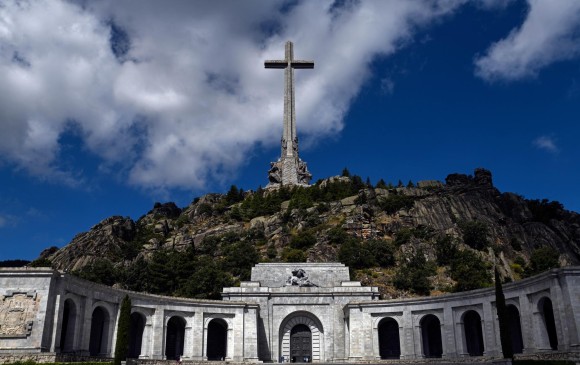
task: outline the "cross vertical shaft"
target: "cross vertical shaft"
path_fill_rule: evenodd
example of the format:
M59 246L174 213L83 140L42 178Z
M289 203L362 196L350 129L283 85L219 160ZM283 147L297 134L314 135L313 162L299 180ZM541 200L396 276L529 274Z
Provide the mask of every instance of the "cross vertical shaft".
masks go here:
M296 129L294 74L294 69L306 69L315 67L313 61L294 60L293 49L293 43L289 41L285 44L285 60L271 60L265 61L265 68L285 69L284 101L283 130L281 145L281 156L279 160L271 164L271 168L269 174L270 185L281 185L292 184L308 185L311 177L304 162L299 159L298 152L298 141Z

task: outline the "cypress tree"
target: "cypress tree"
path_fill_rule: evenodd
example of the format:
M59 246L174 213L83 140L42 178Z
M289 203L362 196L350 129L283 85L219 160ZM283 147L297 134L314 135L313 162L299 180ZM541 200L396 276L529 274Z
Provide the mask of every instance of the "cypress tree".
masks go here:
M131 308L131 300L127 294L122 301L121 305L118 325L117 330L117 334L114 358L113 365L120 365L122 361L125 361L128 353L129 343L129 339Z
M513 350L512 346L511 335L507 316L508 316L506 303L501 281L498 269L496 266L495 270L495 284L496 306L499 324L501 346L504 358L513 359Z

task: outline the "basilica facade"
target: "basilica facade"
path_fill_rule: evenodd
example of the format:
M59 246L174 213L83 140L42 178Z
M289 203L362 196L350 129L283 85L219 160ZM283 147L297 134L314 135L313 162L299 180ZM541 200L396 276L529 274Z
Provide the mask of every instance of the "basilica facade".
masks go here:
M252 269L251 280L237 287L223 288L222 300L202 300L160 296L126 291L96 284L51 269L0 269L0 362L22 359L45 361L76 358L113 357L120 304L125 294L131 298L132 306L129 357L140 361L174 359L181 357L183 361L276 362L365 362L386 359L418 360L435 358L450 359L467 358L490 359L502 357L493 288L431 297L397 300L380 300L377 288L362 286L360 282L351 281L348 268L338 263L262 263ZM538 276L505 285L504 290L508 307L513 350L520 356L552 356L560 358L580 358L580 266L550 270Z

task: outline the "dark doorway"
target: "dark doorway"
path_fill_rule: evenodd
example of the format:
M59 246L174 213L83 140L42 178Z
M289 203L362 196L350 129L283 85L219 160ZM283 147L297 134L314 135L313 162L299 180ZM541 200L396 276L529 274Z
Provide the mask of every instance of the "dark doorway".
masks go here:
M380 355L381 359L400 359L400 349L399 326L395 320L391 318L384 318L379 322L378 329L379 347Z
M141 353L142 343L143 334L145 326L145 319L143 315L137 312L131 314L130 320L129 339L128 358L138 359Z
M222 319L214 319L210 321L208 326L207 349L207 356L208 360L219 360L217 361L225 360L227 352L227 323Z
M430 314L423 317L420 323L422 336L422 341L424 356L427 358L440 358L443 352L442 348L441 331L441 327L439 319L434 315Z
M290 358L291 362L312 362L312 335L309 327L303 324L298 324L292 328L290 336Z
M555 323L552 302L549 298L545 297L540 300L538 304L546 329L549 341L550 346L552 350L558 350L558 341Z
M90 342L89 347L89 352L91 356L107 356L108 341L109 323L109 314L105 309L101 307L97 307L93 312L91 322Z
M467 347L467 351L470 356L483 356L484 348L483 335L481 322L481 318L476 311L470 310L465 313L463 319L464 330L466 347Z
M166 344L165 355L167 360L177 360L183 353L186 321L181 317L175 316L170 318L167 324Z
M520 317L518 309L513 305L507 305L508 321L508 325L510 332L513 353L523 353L523 339L522 335Z
M76 307L74 303L71 299L67 299L64 303L64 308L63 312L61 332L60 347L60 352L70 352L74 351L74 344L76 321Z

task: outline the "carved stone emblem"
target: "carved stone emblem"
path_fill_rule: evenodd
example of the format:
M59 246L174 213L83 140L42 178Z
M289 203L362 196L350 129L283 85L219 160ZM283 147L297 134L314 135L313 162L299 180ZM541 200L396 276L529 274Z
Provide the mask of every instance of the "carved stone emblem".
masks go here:
M27 293L15 292L9 292L4 297L0 297L0 338L20 338L29 336L31 332L34 318L38 309L38 302L36 293L32 292Z
M311 282L306 274L305 270L298 268L296 268L292 270L292 276L289 276L286 282L286 286L292 286L309 287L318 286Z

